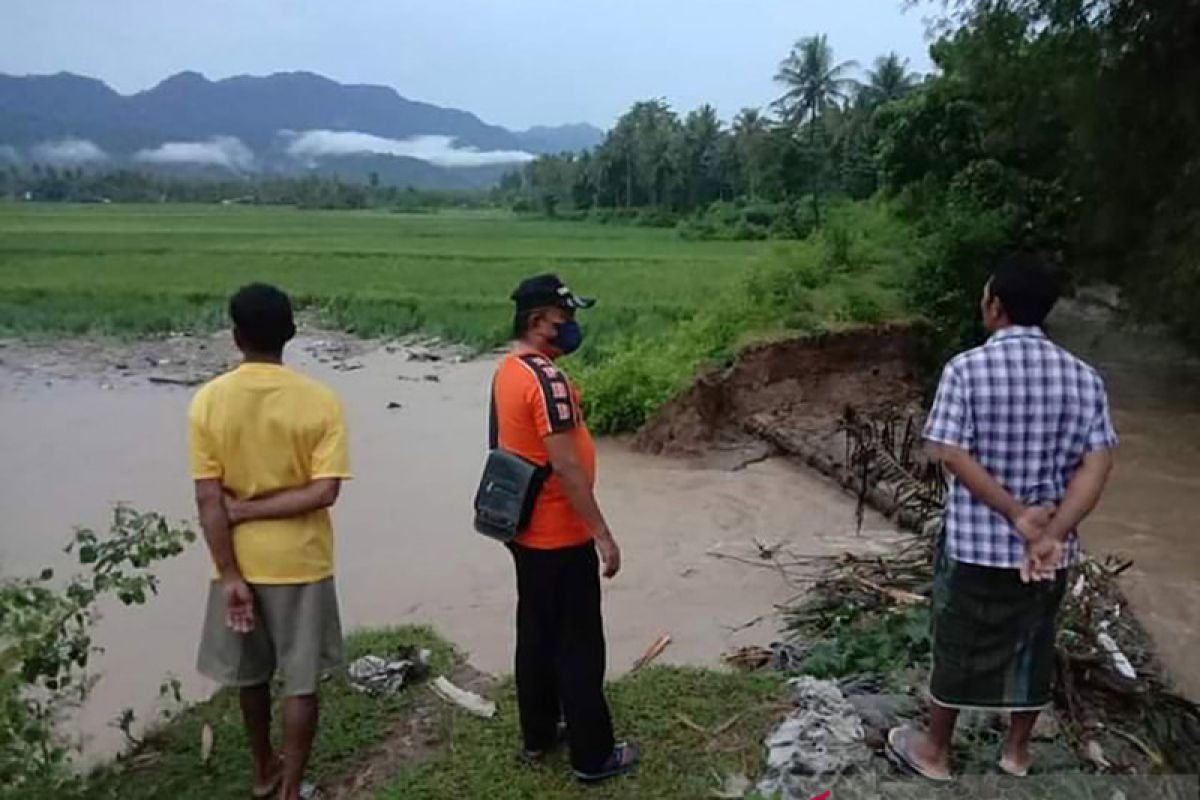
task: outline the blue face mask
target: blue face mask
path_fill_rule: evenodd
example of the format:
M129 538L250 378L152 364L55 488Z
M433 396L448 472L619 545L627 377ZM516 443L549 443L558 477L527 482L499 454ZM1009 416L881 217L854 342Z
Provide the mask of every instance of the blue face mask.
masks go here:
M571 319L556 325L556 333L550 344L565 355L573 353L581 346L583 339L583 332L577 320Z

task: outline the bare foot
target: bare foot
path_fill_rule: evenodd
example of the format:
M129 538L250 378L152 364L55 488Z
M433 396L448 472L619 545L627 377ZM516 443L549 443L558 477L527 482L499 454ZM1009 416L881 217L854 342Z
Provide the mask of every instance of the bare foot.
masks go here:
M907 768L928 779L936 781L948 781L951 777L949 761L949 752L940 750L926 733L917 731L907 727L901 727L890 730L887 741L889 755Z
M999 768L1004 772L1015 777L1027 777L1032 760L1027 747L1018 750L1006 746L999 762Z
M252 796L257 800L264 800L275 795L279 790L283 774L283 768L282 763L278 755L273 755L266 763L265 767L255 769L255 773L252 792Z

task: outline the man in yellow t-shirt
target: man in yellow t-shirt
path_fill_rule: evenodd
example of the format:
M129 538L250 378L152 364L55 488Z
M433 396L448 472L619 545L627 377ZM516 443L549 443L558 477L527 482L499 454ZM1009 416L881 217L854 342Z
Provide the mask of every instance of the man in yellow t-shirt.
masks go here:
M283 348L296 332L289 298L276 287L254 283L239 290L229 302L234 338L245 359L238 368L209 382L196 393L189 410L189 454L199 516L215 568L198 660L199 671L224 685L239 688L241 708L254 762L253 796L297 800L317 726L319 677L342 661L342 640L333 573L333 535L329 510L338 497L341 481L349 477L346 432L339 400L330 389L283 366ZM270 741L271 711L270 680L279 671L285 696L282 753L277 755Z

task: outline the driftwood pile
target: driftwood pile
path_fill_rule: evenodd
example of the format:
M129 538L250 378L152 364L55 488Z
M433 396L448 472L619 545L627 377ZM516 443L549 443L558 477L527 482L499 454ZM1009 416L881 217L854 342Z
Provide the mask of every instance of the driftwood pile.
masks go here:
M1200 707L1173 693L1148 636L1129 609L1117 579L1131 564L1128 560L1088 557L1073 571L1060 621L1055 707L1064 737L1083 763L1107 773L1200 773ZM914 418L898 416L868 419L847 408L838 430L845 444L840 454L830 441L794 434L774 419L760 416L749 421L746 428L786 453L827 474L857 496L859 526L867 505L884 513L908 533L888 556L846 554L820 563L814 579L811 559L803 564L811 589L784 612L788 628L798 642L813 642L831 634L839 619L885 615L928 603L932 588L934 553L941 529L944 484L939 468L925 458L919 446L919 428ZM778 554L766 553L763 558L772 564ZM928 665L911 664L918 671Z

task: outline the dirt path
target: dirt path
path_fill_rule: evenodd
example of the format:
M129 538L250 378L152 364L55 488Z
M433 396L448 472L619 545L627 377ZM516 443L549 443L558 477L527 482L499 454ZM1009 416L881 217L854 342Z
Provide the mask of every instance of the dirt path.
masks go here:
M491 362L413 361L403 349L350 352L328 338L320 347L310 339L294 347L298 367L327 381L342 394L350 421L355 475L335 513L339 556L338 581L348 626L429 622L469 653L473 664L488 673L509 671L514 603L513 579L507 554L471 532L469 504L483 456L485 397ZM600 444L600 498L625 549L626 571L605 589L612 671L623 671L660 632L674 637L663 661L712 665L733 644L771 641L773 619L733 632L799 591L771 571L707 556L712 548L753 558L755 542L789 542L794 552L817 554L884 545L885 522L871 516L864 537L853 534L852 503L824 481L776 460L733 471L705 469L634 453L623 443L610 441ZM228 352L218 339L204 361L177 352L171 364L159 365L164 356L132 350L150 365L134 368L104 348L90 350L90 367L77 363L68 348L41 349L11 344L0 351L0 504L6 511L5 535L0 542L0 570L9 575L65 563L60 548L73 525L105 526L109 505L120 499L182 519L193 516L185 460L185 410L192 390L174 384L149 384L146 373L187 377L221 365ZM169 672L183 679L187 698L197 699L212 689L192 669L208 563L200 544L162 570L162 595L143 609L111 609L99 627L103 679L77 724L92 757L112 753L120 738L107 724L126 706L144 719L151 718L161 679Z

